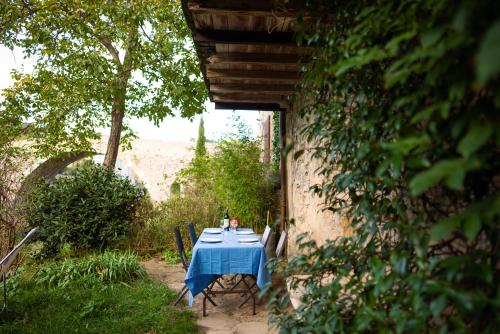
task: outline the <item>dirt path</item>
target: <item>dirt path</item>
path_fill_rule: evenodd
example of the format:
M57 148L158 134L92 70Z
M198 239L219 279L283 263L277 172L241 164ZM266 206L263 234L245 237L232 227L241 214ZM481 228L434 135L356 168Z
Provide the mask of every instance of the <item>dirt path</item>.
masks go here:
M256 310L257 314L253 317L252 312L252 304L250 302L241 309L237 307L241 302L241 297L237 295L218 295L215 300L218 305L216 308L207 302L207 317L202 317L202 298L198 297L196 298L192 308L197 317L197 323L202 333L213 334L246 334L277 333L277 330L268 326L267 321L267 312L264 305L257 305ZM147 261L143 262L145 269L152 278L158 281L166 284L171 288L177 291L182 290L185 273L180 264L176 265L169 265L156 257ZM187 305L187 296L185 299L185 305Z

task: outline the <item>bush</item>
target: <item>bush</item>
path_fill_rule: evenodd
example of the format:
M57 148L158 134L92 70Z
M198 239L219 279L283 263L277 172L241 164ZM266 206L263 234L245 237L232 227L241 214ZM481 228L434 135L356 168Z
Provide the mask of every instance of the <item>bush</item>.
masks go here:
M305 104L301 114L308 124L303 130L311 145L310 154L324 162L318 172L324 181L313 188L327 203L326 208L350 218L353 235L319 245L306 239L301 241L302 254L289 259L284 275L307 274L303 306L296 313L290 312L283 300L276 300L274 312L283 332L348 333L496 333L500 327L499 281L500 189L499 175L500 77L498 38L500 29L500 3L496 1L479 1L423 0L372 2L309 1L306 24L300 36L310 38L318 46L300 87Z
M215 153L211 158L211 163L214 195L217 199L223 208L229 208L231 215L237 215L240 219L240 223L244 226L252 227L256 232L261 232L265 225L267 209L272 211L274 204L274 180L265 176L269 171L269 166L264 165L261 161L261 149L259 141L240 139L224 139L217 144Z
M30 226L39 228L37 235L44 245L41 255L52 255L57 253L63 244L68 243L74 250L104 249L125 236L130 226L134 211L139 201L144 195L144 191L133 185L129 179L120 176L100 166L89 162L56 179L52 184L45 181L40 183L29 196L29 204L27 221Z
M155 254L167 249L175 252L177 250L174 236L172 230L175 226L179 226L185 242L186 249L190 247L189 236L187 226L188 222L194 222L198 233L200 233L204 227L214 226L219 224L219 209L218 204L213 201L213 198L186 194L183 196L172 196L163 202L155 204L150 210L145 210L139 209L145 214L141 217L136 217L133 225L129 232L129 236L124 243L125 248L132 249L140 254Z
M106 284L110 283L129 282L144 276L144 272L139 262L139 258L135 255L129 252L108 251L98 254L90 254L80 258L71 258L59 261L48 261L38 268L31 278L34 283L48 287L57 287L62 288L72 284L91 286L102 283Z
M169 250L171 249L167 249L163 252L162 257L162 259L168 264L176 264L181 262L181 259L179 255L177 250L175 251ZM192 256L192 251L193 250L189 249L186 252L186 256L187 256L189 260Z

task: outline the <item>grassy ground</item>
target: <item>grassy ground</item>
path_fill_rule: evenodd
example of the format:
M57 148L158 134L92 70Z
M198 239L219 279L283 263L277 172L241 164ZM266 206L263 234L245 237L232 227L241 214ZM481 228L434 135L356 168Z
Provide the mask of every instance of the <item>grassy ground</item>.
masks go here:
M9 300L9 305L21 313L13 319L0 314L0 333L134 333L198 333L197 327L191 312L170 306L175 297L175 293L164 286L146 279L140 279L131 283L98 284L94 286L85 288L74 285L63 288L49 288L25 283L17 287L16 292Z

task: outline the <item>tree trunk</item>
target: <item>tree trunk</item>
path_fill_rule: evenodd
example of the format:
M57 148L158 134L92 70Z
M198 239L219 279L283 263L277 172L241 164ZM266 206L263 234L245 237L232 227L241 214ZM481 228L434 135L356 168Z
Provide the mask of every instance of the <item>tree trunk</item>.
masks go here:
M116 162L119 149L122 128L125 111L125 96L126 90L125 86L117 92L113 102L113 106L111 124L111 129L109 137L108 142L106 153L103 164L107 169L114 169Z
M133 66L133 55L137 46L138 38L138 32L139 22L133 22L130 27L123 63L122 65L118 59L117 61L118 65L117 80L113 100L111 129L107 149L103 165L108 169L114 169L116 162L118 153L125 110L126 95L128 80L130 79ZM117 53L116 49L112 49Z

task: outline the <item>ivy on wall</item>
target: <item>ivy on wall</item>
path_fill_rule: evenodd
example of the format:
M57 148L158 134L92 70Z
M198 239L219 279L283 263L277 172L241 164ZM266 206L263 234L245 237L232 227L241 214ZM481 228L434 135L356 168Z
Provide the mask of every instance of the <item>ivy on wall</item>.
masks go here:
M499 147L500 141L500 3L493 1L414 0L377 2L309 1L299 38L314 43L315 51L299 88L299 94L311 96L300 111L309 124L301 131L315 147L307 153L324 162L319 172L325 180L311 190L327 202L325 209L340 212L350 218L353 235L318 245L303 234L299 240L302 255L292 256L283 269L285 278L300 273L293 281L294 286L303 286L302 306L295 312L289 312L286 296L272 298L273 320L279 323L283 332L396 332L400 333L447 332L494 332L500 328L500 265L499 261L500 171Z
M272 150L273 148L272 157L272 165L273 169L278 170L279 170L280 166L281 147L280 138L280 112L276 110L273 114L272 119L272 124L273 128L272 133L273 133L272 142Z

